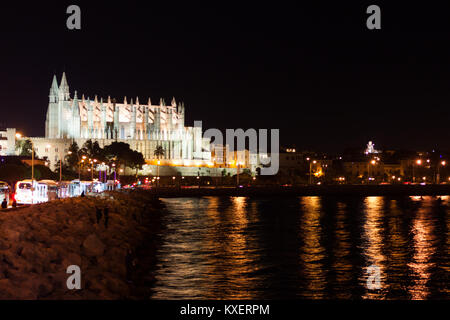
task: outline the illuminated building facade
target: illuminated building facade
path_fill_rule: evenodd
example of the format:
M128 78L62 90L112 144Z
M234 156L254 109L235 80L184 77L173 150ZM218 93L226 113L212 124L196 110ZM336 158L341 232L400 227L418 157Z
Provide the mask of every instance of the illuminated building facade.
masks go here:
M158 105L152 104L149 98L146 104L139 103L139 98L129 100L125 97L122 103L117 102L109 97L105 100L96 96L93 100L83 95L79 97L76 91L71 95L65 72L63 74L59 85L54 75L49 95L49 103L47 111L45 127L45 140L53 140L52 146L55 142L76 141L80 147L89 139L98 142L101 147L116 141L128 143L131 148L142 153L145 159L155 159L154 150L161 145L166 153L161 158L167 160L189 160L210 161L211 157L210 146L210 138L202 138L202 127L185 127L185 107L183 103L177 103L173 98L169 106L161 98ZM45 143L49 141L36 141Z

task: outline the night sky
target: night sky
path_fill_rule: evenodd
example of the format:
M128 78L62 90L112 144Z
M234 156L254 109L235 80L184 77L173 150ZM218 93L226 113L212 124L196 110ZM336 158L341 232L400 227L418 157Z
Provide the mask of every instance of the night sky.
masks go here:
M279 2L255 2L253 6L225 1L209 4L190 5L164 1L164 5L131 1L90 3L59 1L55 3L29 5L17 1L13 4L1 3L0 38L2 43L0 77L1 125L15 128L28 135L43 137L49 90L53 74L57 73L59 82L62 72L66 71L70 89L90 97L111 95L122 102L124 96L146 102L149 96L155 105L162 96L168 104L172 97L185 102L187 125L193 125L193 120L202 120L204 128L280 128L282 145L295 144L296 148L337 152L349 147L359 147L374 139L377 148L450 149L450 41L450 22L448 9L423 2L421 6L406 2L396 7L377 2L342 4L287 5ZM66 7L71 4L79 4L82 12L82 30L74 31L66 29ZM366 9L369 4L379 4L382 12L382 30L366 29Z

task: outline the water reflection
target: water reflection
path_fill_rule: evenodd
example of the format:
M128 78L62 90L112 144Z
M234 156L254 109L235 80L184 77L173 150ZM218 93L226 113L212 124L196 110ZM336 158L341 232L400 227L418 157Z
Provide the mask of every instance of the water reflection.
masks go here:
M430 288L426 285L431 276L430 269L434 267L434 263L430 260L435 251L434 241L435 237L433 233L434 225L433 217L430 217L431 207L431 201L428 201L417 213L413 221L411 233L413 234L413 244L414 252L411 263L407 265L412 269L413 275L413 283L408 289L412 299L415 300L421 300L426 298L430 293Z
M402 205L410 206L411 204L408 198L403 198L399 199L391 199L386 201L385 210L386 221L385 228L385 249L388 263L386 270L386 278L385 283L389 285L389 295L385 297L392 299L409 299L404 289L406 276L408 273L408 258L410 254L409 249L409 241L407 223L409 219L408 214L414 209L409 209L405 212L401 208Z
M301 197L302 213L302 217L300 227L300 232L303 242L302 249L300 255L300 271L304 278L305 284L305 290L301 292L301 296L308 298L323 298L325 286L325 271L323 267L323 261L325 257L325 250L321 242L322 227L320 221L321 210L319 197Z
M332 269L336 275L335 282L336 280L335 293L335 297L339 299L346 299L351 298L352 294L350 290L347 289L351 287L352 273L352 264L350 259L351 253L351 235L348 224L347 207L344 203L338 202L336 210L336 221L334 233L335 233L335 240L333 244L334 251L333 254L334 258L332 264Z
M447 205L448 199L438 200L428 197L390 199L385 197L350 197L343 199L322 197L276 198L255 199L243 197L206 197L202 198L164 199L168 212L163 217L162 246L158 249L156 270L151 270L155 275L156 282L153 288L153 299L259 299L300 298L321 299L340 298L392 299L401 298L424 299L436 296L448 298L449 269L448 264L450 223ZM379 266L381 273L381 290L368 290L366 268L371 265Z
M362 244L365 261L361 274L361 285L367 287L367 268L370 266L377 266L380 271L380 281L381 291L367 290L363 297L363 298L376 299L383 299L386 291L381 289L387 284L385 282L386 278L386 265L385 267L386 257L383 253L383 197L367 197L365 200L365 221L363 227Z

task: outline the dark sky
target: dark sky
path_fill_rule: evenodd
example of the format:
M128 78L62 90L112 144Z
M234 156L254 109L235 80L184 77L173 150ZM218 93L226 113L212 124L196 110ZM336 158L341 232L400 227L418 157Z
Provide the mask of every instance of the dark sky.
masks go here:
M172 96L185 102L187 124L192 125L194 120L202 120L205 128L280 128L282 145L294 144L299 148L333 151L364 145L371 138L377 145L391 148L450 149L449 125L450 117L450 21L448 8L424 2L420 5L406 2L397 7L374 2L349 4L320 2L316 5L296 5L277 2L256 2L250 6L226 1L195 5L164 1L157 5L150 1L94 2L41 2L31 5L17 1L13 4L1 3L0 38L2 43L0 77L1 123L9 127L16 127L28 135L44 136L44 124L52 75L57 72L59 82L62 71L66 70L70 88L91 97L111 95L121 101L125 95L129 98L139 96L141 102L146 102L149 96L155 104L163 96L168 103ZM82 30L72 32L66 28L66 7L71 4L79 4L82 11ZM366 28L366 9L369 4L379 4L382 12L382 30L371 31Z

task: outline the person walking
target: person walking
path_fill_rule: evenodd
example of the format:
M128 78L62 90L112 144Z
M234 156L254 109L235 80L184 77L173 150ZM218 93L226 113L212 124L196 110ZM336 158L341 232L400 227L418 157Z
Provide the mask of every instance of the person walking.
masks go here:
M102 217L102 212L100 208L96 207L96 215L97 223L98 225Z
M7 204L6 197L5 197L2 202L1 204L1 208L4 209L8 208L7 207Z
M131 249L128 249L127 252L125 259L126 267L126 279L128 283L132 283L132 275L134 270L135 264L136 266L135 260L133 256L133 253Z

